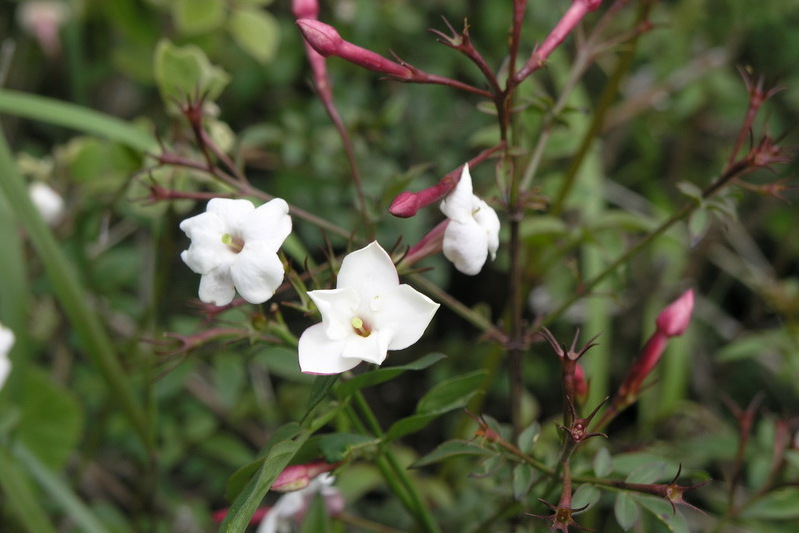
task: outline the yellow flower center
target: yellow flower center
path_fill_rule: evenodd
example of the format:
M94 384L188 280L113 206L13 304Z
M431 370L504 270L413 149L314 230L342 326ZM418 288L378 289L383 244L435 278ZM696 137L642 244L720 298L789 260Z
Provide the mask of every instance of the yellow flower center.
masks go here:
M363 320L358 317L354 317L351 321L351 324L354 330L359 336L367 338L371 333L371 329Z
M230 250L237 254L241 252L244 246L244 242L242 238L232 236L228 233L223 234L221 239L223 244L227 245Z

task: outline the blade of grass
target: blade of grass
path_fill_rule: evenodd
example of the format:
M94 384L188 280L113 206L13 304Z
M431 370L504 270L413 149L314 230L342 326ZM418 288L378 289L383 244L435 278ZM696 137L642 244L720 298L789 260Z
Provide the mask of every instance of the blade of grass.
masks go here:
M46 517L47 515L38 502L30 483L26 478L14 459L5 447L0 447L0 485L9 504L8 507L14 511L24 528L32 533L55 533L55 529Z
M68 262L53 235L30 200L24 181L17 169L4 136L0 135L0 192L4 193L39 255L52 282L57 296L80 339L85 350L101 373L111 394L116 399L138 435L148 450L152 449L150 431L142 404L136 396L109 337L96 314L89 305L86 294L72 265Z
M62 126L106 138L123 144L138 151L145 152L151 151L156 148L157 144L154 136L133 126L129 122L77 105L35 95L3 89L0 93L0 112Z

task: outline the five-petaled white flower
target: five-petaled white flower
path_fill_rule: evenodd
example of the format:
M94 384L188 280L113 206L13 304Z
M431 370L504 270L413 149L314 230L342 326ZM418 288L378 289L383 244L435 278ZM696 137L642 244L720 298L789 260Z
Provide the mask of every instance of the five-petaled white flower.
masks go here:
M10 329L1 324L0 325L0 388L1 390L11 370L11 363L8 355L15 341L15 335Z
M314 374L336 374L352 369L362 361L380 364L385 360L388 350L404 349L419 340L439 305L407 284L400 284L396 268L386 251L375 241L364 248L351 253L344 258L338 276L336 289L308 291L308 294L317 306L322 316L322 322L306 329L299 341L299 362L302 372Z
M183 221L179 226L192 241L189 248L181 253L181 258L195 272L201 275L199 296L202 301L220 306L230 303L235 295L234 287L244 299L251 303L262 303L269 299L283 280L284 268L276 253L283 242L290 233L292 226L288 205L283 199L276 198L256 208L249 200L214 198L208 202L206 212Z
M457 270L468 275L475 275L479 273L489 255L494 260L499 244L500 221L494 210L478 197L473 194L472 181L468 166L465 164L458 184L440 204L440 210L450 219L444 231L442 250L446 258L453 263Z

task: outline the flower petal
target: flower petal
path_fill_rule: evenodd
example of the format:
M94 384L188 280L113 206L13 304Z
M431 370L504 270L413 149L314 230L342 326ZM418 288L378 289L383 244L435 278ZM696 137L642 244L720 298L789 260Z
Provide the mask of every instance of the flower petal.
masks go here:
M353 368L359 364L362 360L343 357L342 353L346 340L332 340L326 335L324 325L320 323L309 327L304 331L299 340L298 351L300 368L302 372L312 374L336 374L344 372Z
M255 208L250 200L239 199L213 198L207 203L206 212L216 214L224 223L227 227L229 232L239 235L244 221L248 214L252 212Z
M352 319L356 317L359 304L359 296L355 289L346 286L346 288L326 290L314 290L307 293L317 306L322 316L322 322L326 334L330 339L339 340L352 336L357 336L353 330Z
M376 315L374 328L381 332L388 330L392 332L388 345L388 350L397 350L406 348L419 340L432 319L440 305L405 283L389 291L384 297L389 304L384 306L380 314Z
M284 276L283 265L275 252L263 240L253 242L247 242L230 267L230 274L237 291L247 301L255 304L262 303L270 298L281 283Z
M230 267L224 266L203 274L201 277L199 288L199 297L201 301L219 306L223 306L228 304L232 301L235 294L233 281L230 274Z
M457 270L468 275L475 275L479 273L485 262L488 254L488 234L471 217L469 222L464 223L453 220L448 224L445 230L443 244L443 253L447 259L453 263Z
M191 241L189 248L181 253L181 258L195 273L204 274L231 262L235 256L230 248L222 242L222 236L230 231L223 220L216 214L206 212L182 221L180 227Z
M449 219L464 222L472 218L473 204L473 194L472 179L470 174L468 165L464 164L461 176L456 186L440 204L440 209Z
M386 328L375 328L366 338L358 335L353 335L347 338L342 353L343 357L350 359L351 358L377 364L381 364L386 358L389 345L395 333L392 329Z
M362 304L373 299L375 295L380 295L388 289L399 284L399 280L396 268L388 254L377 242L373 242L361 249L348 254L343 260L337 280L337 288L350 287L355 288L361 298Z
M247 214L242 223L241 236L245 242L263 241L272 252L277 252L281 245L291 232L292 224L288 204L283 199L275 198L252 211Z
M474 211L473 217L478 224L487 234L487 239L488 251L493 261L499 246L500 221L495 211L485 201L481 200L477 197L473 197L477 200L477 205Z

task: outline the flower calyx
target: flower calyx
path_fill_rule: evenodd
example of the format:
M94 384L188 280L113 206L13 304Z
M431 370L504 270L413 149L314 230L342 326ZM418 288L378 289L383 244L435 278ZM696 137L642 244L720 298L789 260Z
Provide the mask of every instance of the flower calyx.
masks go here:
M561 505L556 506L542 499L538 500L544 504L554 512L550 515L542 515L526 513L529 516L552 522L549 532L556 531L560 531L564 533L569 533L571 527L584 531L596 531L593 529L587 528L580 525L574 520L573 515L577 514L586 509L589 504L579 508L573 508Z

